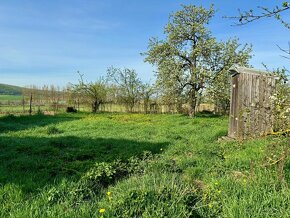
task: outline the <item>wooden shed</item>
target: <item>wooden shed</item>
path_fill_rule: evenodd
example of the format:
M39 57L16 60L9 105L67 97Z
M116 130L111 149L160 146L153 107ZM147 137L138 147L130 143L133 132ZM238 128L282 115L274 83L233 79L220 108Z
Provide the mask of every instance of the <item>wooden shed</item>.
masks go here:
M272 132L273 122L273 116L272 111L273 107L271 103L270 96L272 96L275 89L276 78L270 75L266 72L254 69L236 66L232 66L230 70L232 76L231 91L230 120L229 123L229 137L238 139L242 139L264 135Z

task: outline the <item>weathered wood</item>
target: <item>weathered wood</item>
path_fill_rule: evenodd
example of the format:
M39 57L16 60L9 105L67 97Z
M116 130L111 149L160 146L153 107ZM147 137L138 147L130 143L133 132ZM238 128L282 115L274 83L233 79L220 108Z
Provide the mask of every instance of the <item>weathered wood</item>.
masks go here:
M238 107L238 94L239 82L238 84L239 75L236 75L236 76L232 78L232 82L231 87L232 87L231 98L231 104L232 102L230 109L230 121L229 136L234 138L237 131L238 125L238 119L237 121L238 113L237 109Z
M230 110L229 133L228 132L229 137L240 139L259 136L267 134L272 131L273 121L272 106L270 100L270 96L272 95L275 88L275 84L276 78L267 74L267 72L260 71L253 69L235 66L230 69L232 76L231 105Z

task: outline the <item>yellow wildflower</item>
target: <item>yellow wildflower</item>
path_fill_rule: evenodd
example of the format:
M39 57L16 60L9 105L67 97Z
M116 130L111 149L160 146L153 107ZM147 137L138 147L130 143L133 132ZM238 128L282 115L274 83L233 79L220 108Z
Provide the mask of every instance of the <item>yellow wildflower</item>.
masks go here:
M112 194L111 192L107 192L107 196L109 201L113 200L112 199L111 193Z
M102 207L99 211L99 213L104 213L105 211L104 207L103 209Z

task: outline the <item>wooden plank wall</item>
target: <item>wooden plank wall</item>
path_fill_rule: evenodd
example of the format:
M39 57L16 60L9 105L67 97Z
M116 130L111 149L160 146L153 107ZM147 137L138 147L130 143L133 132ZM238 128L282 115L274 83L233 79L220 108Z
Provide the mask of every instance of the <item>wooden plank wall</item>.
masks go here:
M272 108L270 98L275 88L275 78L265 75L252 73L241 73L234 76L233 75L232 82L231 107L230 114L229 137L237 138L241 139L259 136L264 135L272 131L273 121Z

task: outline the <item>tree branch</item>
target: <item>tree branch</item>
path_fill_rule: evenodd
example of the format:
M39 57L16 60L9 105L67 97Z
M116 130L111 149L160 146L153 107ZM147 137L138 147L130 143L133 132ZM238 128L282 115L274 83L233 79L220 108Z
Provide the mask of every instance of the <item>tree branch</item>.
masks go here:
M280 50L288 55L289 55L289 56L281 55L281 56L285 58L290 59L290 47L290 42L288 42L288 46L289 46L288 50L286 49L281 48L279 45L276 45Z
M235 25L244 25L254 21L258 20L262 18L274 17L282 23L286 28L290 29L290 23L283 20L280 15L281 13L290 9L290 5L288 2L284 2L281 8L277 6L272 9L266 8L267 7L258 6L257 8L261 10L262 11L258 14L254 14L254 12L252 9L248 11L244 12L241 12L239 9L239 16L224 16L224 18L239 20L239 23L235 23Z

